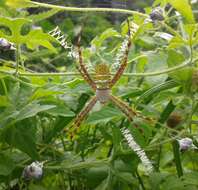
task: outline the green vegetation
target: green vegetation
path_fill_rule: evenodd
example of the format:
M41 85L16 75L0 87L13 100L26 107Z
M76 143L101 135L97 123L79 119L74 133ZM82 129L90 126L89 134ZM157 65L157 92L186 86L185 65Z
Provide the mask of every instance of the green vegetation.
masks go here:
M110 3L102 4L87 0L82 6L79 1L46 1L42 2L27 0L1 0L0 5L0 190L45 190L49 189L58 190L198 190L198 128L198 29L197 16L198 2L194 0L155 0L152 5L149 1L139 1L135 4L123 2L124 7L116 4L116 0ZM76 48L80 35L83 60L90 75L95 79L108 76L95 76L94 71L100 63L107 64L110 69L109 75L113 77L118 69L117 61L121 61L123 56L118 57L122 52L123 43L130 28L132 45L129 51L127 67L121 77L112 89L112 95L118 97L137 113L130 122L123 111L110 101L103 106L98 102L83 121L77 131L72 128L74 121L95 93L80 74L76 67L80 64L72 55L76 52ZM139 154L144 150L153 167L153 172L148 172L144 166L144 158ZM59 40L60 34L52 35L57 25L64 36ZM128 129L127 135L132 135L133 139L127 137L122 129ZM66 43L69 48L64 49L60 44ZM131 145L130 141L135 140L138 145ZM29 172L36 173L36 177L29 176ZM139 145L143 150L138 152Z

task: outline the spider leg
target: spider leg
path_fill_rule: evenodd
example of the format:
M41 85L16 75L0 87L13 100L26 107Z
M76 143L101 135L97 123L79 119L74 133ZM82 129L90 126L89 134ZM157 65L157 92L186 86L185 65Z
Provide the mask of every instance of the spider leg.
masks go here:
M110 99L123 113L127 116L128 120L132 122L133 121L133 117L136 116L136 113L126 104L122 101L120 100L116 97L112 95L111 94Z
M131 117L136 116L148 122L149 122L153 123L154 121L153 119L142 115L136 111L135 111L125 103L125 102L118 98L112 95L111 96L111 100L114 101L112 100L113 98L115 103L116 101L118 105L119 104L122 108L122 109L126 109L125 110Z
M110 82L110 88L112 88L112 85L113 87L118 80L119 80L123 73L127 65L129 50L131 46L131 36L130 31L129 20L128 22L128 37L127 35L128 41L126 46L126 50L125 50L123 59L121 61L120 67L118 69L112 80Z
M77 131L81 124L84 120L87 115L94 106L96 104L97 100L96 96L92 97L90 101L88 103L83 109L76 117L73 123L70 127L71 130L69 130L69 133L71 133L70 135L73 139L74 134L78 132Z
M85 81L87 81L87 83L91 86L94 91L95 91L97 87L95 83L92 79L87 70L83 62L82 51L80 45L80 38L81 38L79 35L77 46L78 50L79 64L80 67L78 69Z

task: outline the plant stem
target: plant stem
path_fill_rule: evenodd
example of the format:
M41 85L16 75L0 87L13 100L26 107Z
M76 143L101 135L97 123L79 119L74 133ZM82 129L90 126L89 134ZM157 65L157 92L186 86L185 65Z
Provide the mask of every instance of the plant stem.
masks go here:
M148 16L149 15L139 12L125 9L111 8L88 8L72 7L68 7L56 5L49 4L37 2L31 1L32 4L40 7L50 8L60 10L62 10L76 12L112 12L116 13L131 14L142 16L147 18Z
M1 79L1 81L4 91L6 97L8 98L8 92L4 79Z
M139 77L143 76L147 77L152 76L156 76L169 73L180 70L181 69L189 65L191 62L190 60L189 60L177 66L160 71L153 72L139 73L124 73L123 76L132 77ZM46 76L47 77L64 76L78 76L81 74L76 72L71 72L53 73L34 73L22 72L18 72L18 75L21 76L27 76L42 77ZM13 75L14 73L12 72L0 70L0 73L8 74ZM193 62L196 62L198 59L198 58L197 58L192 61ZM115 75L115 72L113 72L109 74L111 75ZM94 73L89 73L92 75L94 75ZM102 75L100 76L104 76L106 75Z
M177 170L178 177L181 177L183 175L183 171L181 162L180 157L179 145L177 141L178 140L174 140L172 143L174 158L176 166L176 170Z
M16 69L15 74L19 74L18 73L20 62L20 45L17 44L16 47Z
M140 176L137 170L136 169L136 174L139 182L142 188L142 190L146 190L145 186L144 185L143 181Z

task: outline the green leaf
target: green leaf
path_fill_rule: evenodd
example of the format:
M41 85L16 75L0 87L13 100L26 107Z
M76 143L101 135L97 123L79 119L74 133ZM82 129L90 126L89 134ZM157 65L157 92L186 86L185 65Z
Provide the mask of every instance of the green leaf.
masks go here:
M6 176L10 174L13 170L15 166L13 160L7 155L3 153L0 153L0 175Z
M38 185L31 183L28 189L29 190L46 190L46 188L42 187L44 186Z
M91 113L86 122L91 124L104 123L105 123L115 118L116 117L123 115L122 112L117 109L110 107L106 106L104 107L99 111Z
M172 72L174 73L169 74L172 78L181 83L183 83L189 80L190 78L191 80L192 72L192 68L188 67L181 69L178 71ZM168 53L168 57L167 62L169 67L172 67L180 64L184 62L185 58L182 54L174 50L169 50Z
M184 16L189 23L195 23L195 21L193 13L190 5L188 0L167 0L167 2L171 4L174 8Z
M57 105L56 107L51 109L46 112L49 114L55 116L70 117L74 117L75 115L75 113L70 110L66 105Z
M36 121L27 120L23 120L23 121L9 127L4 128L1 134L1 136L0 140L7 143L12 146L26 153L34 159L38 159L38 153L37 153L35 141L36 141L36 128L34 122Z
M12 35L8 35L5 33L1 31L0 32L0 37L5 38L9 41L18 44L26 44L28 48L33 49L34 49L39 46L42 46L47 48L55 52L56 53L57 52L56 50L51 43L51 41L56 41L55 38L54 38L48 34L43 32L41 29L32 29L28 34L24 35L21 34L22 28L24 25L30 23L31 21L27 19L20 18L16 18L14 19L10 18L0 17L0 21L1 25L8 27L11 31Z
M38 13L40 14L31 15L27 18L31 20L34 22L38 22L42 20L46 19L56 14L57 13L61 11L56 9L52 9L44 12Z
M98 48L101 46L104 41L105 40L111 37L120 37L120 34L112 28L109 28L103 32L100 36L96 36L92 41L91 44Z
M46 111L50 109L55 108L55 105L40 105L39 103L35 102L32 103L27 105L22 109L21 108L20 112L16 115L15 122L18 121L28 118L33 117L39 113L40 112Z
M32 6L34 6L31 2L31 0L6 0L5 3L6 5L12 8L18 9L16 8L34 7Z
M0 96L0 107L6 107L10 105L10 103L7 97L5 96Z
M31 97L30 99L31 101L34 100L46 97L52 95L62 94L65 92L61 91L57 91L48 89L38 88Z

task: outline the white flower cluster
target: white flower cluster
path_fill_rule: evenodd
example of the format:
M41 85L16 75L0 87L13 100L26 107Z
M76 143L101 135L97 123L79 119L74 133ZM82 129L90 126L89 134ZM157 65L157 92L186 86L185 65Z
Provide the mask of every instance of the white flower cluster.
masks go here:
M41 162L35 161L37 162L34 162L24 168L22 175L23 178L27 180L35 179L37 180L41 178L43 174L43 163Z
M67 40L64 34L63 35L59 27L57 25L57 27L53 29L53 30L48 33L55 38L56 38L56 40L60 43L62 47L66 49L70 49L72 47L68 46Z
M127 128L123 128L122 130L121 128L121 131L127 141L130 148L135 152L136 152L136 153L142 162L146 169L148 173L151 173L153 171L153 167L151 162L146 155L143 149L141 149L141 148L135 141L132 135L128 129Z
M179 140L178 141L180 150L188 150L189 148L196 149L198 148L193 144L193 143L192 139L187 137Z
M128 34L125 39L121 45L120 49L117 55L116 56L114 65L113 63L113 68L117 70L119 68L123 58L125 55L126 50L128 45L128 41L131 40L128 38L132 38L135 34L137 31L139 27L138 25L132 22L130 22L130 37Z

